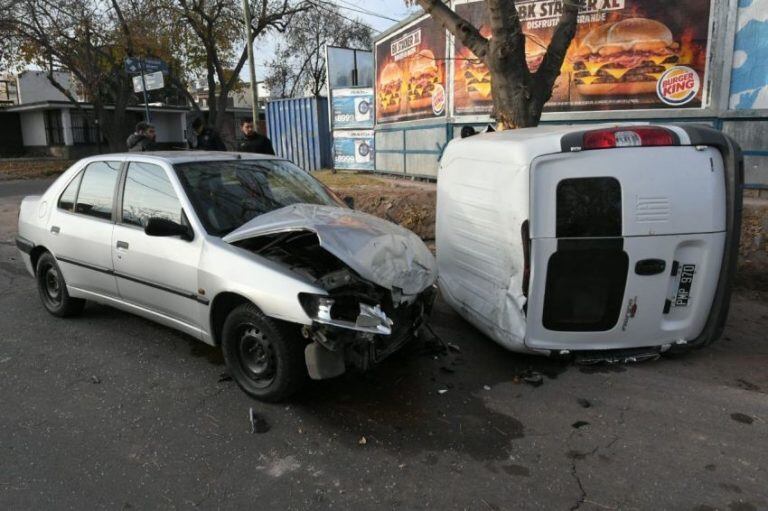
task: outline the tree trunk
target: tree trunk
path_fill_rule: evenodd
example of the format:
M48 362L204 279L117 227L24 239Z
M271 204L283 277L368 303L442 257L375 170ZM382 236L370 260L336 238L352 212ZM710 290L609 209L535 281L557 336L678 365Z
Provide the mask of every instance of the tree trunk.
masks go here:
M525 41L514 0L484 0L488 8L493 38L486 39L475 26L454 12L440 0L415 0L420 6L475 54L489 68L492 84L493 114L499 129L509 129L531 127L538 125L545 104L551 97L554 84L559 75L566 53L575 34L578 10L582 0L563 0L563 12L541 64L535 73L531 73L527 66L525 55Z

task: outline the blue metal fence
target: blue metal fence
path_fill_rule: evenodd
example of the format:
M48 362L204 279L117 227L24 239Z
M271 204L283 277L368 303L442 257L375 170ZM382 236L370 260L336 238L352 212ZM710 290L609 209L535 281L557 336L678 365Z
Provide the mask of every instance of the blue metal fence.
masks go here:
M331 139L328 118L328 103L327 98L306 97L275 100L267 103L266 112L267 131L277 155L286 158L305 170L310 171L331 167L332 163L331 148Z

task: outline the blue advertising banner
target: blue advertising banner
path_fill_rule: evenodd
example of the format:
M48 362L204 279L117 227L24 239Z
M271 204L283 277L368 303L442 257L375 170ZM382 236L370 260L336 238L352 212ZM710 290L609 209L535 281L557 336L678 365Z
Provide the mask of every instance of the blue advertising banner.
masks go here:
M345 88L332 90L332 129L359 128L368 128L372 129L374 124L374 96L372 88Z
M338 169L361 170L374 171L374 130L348 130L346 131L333 131L334 145L334 168Z

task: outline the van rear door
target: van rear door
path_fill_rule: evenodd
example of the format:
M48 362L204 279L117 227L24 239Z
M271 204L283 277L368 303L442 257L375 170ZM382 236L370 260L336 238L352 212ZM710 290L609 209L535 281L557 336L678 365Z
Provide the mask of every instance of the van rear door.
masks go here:
M567 350L601 350L656 346L695 339L704 328L717 287L725 240L725 203L724 164L719 150L708 147L675 146L619 148L555 154L538 157L531 166L531 266L526 345L534 349Z

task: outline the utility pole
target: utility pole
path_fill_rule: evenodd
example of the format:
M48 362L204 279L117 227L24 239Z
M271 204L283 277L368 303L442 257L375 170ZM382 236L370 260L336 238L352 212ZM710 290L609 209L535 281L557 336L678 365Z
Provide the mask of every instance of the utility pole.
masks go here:
M249 0L243 0L244 22L245 20L247 53L249 66L252 104L252 117L254 126L254 130L258 132L259 120L258 95L257 85L252 43L252 23L249 2Z
M149 110L147 91L146 85L145 74L145 70L144 59L143 57L139 59L141 80L143 92L145 111L146 122L151 123L150 111Z

